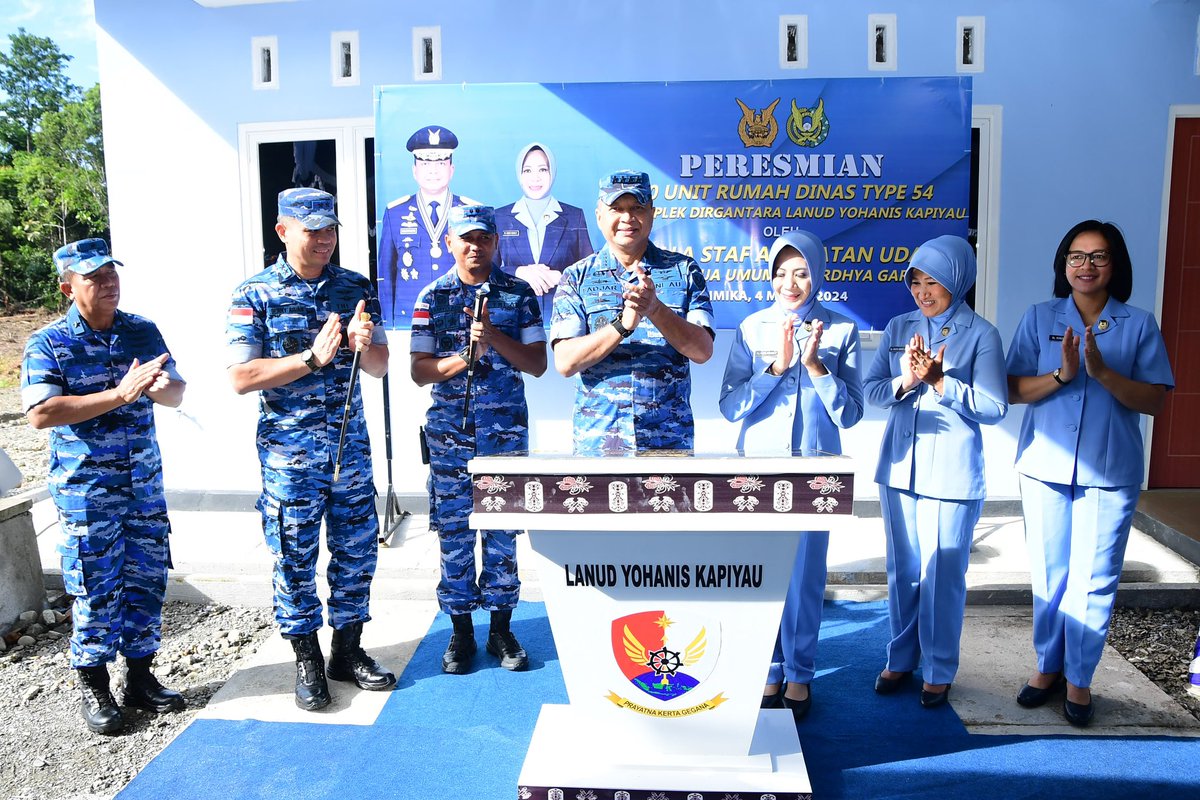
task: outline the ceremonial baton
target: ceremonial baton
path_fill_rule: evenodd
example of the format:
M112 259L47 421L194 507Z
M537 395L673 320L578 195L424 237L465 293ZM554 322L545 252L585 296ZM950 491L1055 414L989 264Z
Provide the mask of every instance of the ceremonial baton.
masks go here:
M333 484L338 483L340 472L340 467L349 420L353 393L359 372L362 349L357 347L353 357L343 414L333 475ZM362 321L370 320L370 315L364 311L362 315Z
M464 407L461 427L465 430L468 422L471 394L475 365L475 340L468 340L467 359L468 364L464 397ZM481 284L476 292L471 323L473 324L481 316L483 303L490 292L490 285L486 281Z

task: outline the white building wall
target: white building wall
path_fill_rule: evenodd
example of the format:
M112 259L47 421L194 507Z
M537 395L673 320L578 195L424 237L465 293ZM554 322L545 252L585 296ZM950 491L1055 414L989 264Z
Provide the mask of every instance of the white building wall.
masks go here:
M222 333L231 289L252 270L245 253L250 211L243 207L244 153L238 153L239 126L274 122L372 117L372 86L412 81L411 27L441 25L445 82L689 80L867 76L865 7L854 3L809 4L809 69L781 70L776 50L778 17L798 10L783 0L745 4L708 0L591 4L536 0L515 4L491 0L444 6L365 0L252 3L210 8L192 0L95 0L115 254L125 262L123 306L158 322L190 385L181 410L162 412L160 434L169 488L257 492L258 476L253 442L257 399L234 396L225 376ZM954 33L957 14L987 17L987 71L974 75L974 102L1004 109L1000 250L996 322L1006 343L1023 308L1050 295L1049 259L1062 231L1081 218L1114 219L1125 229L1135 266L1134 304L1156 309L1168 106L1200 102L1200 83L1194 73L1197 5L1136 0L976 0L895 0L888 10L898 14L898 76L954 74ZM395 488L401 493L423 494L426 473L417 456L416 430L429 395L409 381L406 334L392 337L392 390ZM528 383L535 449L569 450L573 385L551 372ZM693 370L698 451L727 451L737 432L717 415L716 396L732 334L722 332L711 362ZM1018 487L1011 467L1019 409L985 434L992 497L1015 497ZM333 87L329 75L330 32L359 31L363 76L358 87ZM869 495L883 416L875 409L843 438L845 449L859 459L860 487ZM250 40L257 36L278 36L280 87L275 91L251 90ZM363 379L380 487L386 485L379 382Z

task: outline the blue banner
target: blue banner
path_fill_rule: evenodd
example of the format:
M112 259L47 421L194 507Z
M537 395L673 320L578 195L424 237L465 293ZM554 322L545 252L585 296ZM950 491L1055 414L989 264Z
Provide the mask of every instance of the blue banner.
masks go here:
M454 265L444 244L444 208L467 201L497 206L502 266L543 290L547 310L560 269L605 244L594 220L598 178L615 169L648 171L655 188L655 219L652 238L658 246L690 254L704 270L720 329L734 328L746 315L773 302L767 253L776 236L794 227L811 231L825 242L829 262L820 301L856 320L861 328L881 330L892 316L914 307L900 277L915 247L941 234L967 235L970 183L971 83L968 77L660 83L497 84L378 87L376 91L376 170L379 291L388 327L408 329L416 293Z

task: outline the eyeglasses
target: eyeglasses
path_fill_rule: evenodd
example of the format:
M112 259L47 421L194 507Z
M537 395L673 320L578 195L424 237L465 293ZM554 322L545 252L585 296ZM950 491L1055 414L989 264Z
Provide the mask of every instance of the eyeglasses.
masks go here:
M1083 266L1086 261L1090 261L1093 266L1100 268L1108 266L1110 262L1110 253L1105 250L1100 250L1089 253L1077 251L1068 252L1066 256L1066 263L1073 268L1078 268Z

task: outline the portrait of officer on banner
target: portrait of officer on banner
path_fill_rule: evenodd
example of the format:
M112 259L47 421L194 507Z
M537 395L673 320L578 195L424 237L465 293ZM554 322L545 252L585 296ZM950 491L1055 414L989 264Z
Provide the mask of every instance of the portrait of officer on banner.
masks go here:
M453 153L459 141L453 132L441 125L422 126L409 137L406 147L414 156L412 174L418 188L415 193L403 196L388 204L379 227L378 263L379 291L385 326L397 327L397 314L404 314L410 309L418 291L453 266L454 262L443 243L449 208L476 202L451 193L450 182L454 172Z

